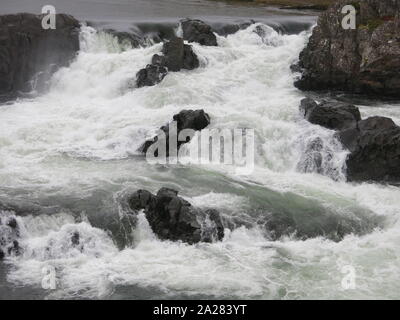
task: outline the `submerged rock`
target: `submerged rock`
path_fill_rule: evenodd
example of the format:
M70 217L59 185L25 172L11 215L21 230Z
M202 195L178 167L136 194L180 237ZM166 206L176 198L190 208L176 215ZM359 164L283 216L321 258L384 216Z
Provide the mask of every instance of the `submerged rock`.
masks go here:
M340 0L331 6L326 12L322 13L306 47L300 54L299 66L303 69L302 77L294 84L301 90L341 90L358 93L400 97L400 58L400 2L387 0L357 0L350 2L346 0ZM353 5L357 11L357 25L355 30L351 29L345 30L342 26L342 19L346 16L340 12L344 5Z
M313 100L309 98L306 98L301 101L300 110L302 114L309 122L334 130L340 130L354 125L361 120L361 116L359 110L354 105L337 102L332 102L324 101L318 104Z
M346 162L347 166L347 176L350 181L373 181L395 183L400 182L400 127L395 124L391 119L383 117L373 117L360 121L356 126L338 133L338 137L345 147L351 151Z
M342 240L345 236L350 234L361 235L367 234L380 227L383 223L383 218L371 214L363 216L343 215L336 213L330 212L322 208L315 208L305 213L296 215L286 212L272 214L267 217L264 225L267 231L268 237L272 240L278 240L284 237L293 237L297 239L304 240L321 237L337 242Z
M118 39L118 43L122 46L137 48L144 45L146 41L140 36L134 33L117 31L113 29L104 29L103 32L111 35Z
M192 206L189 202L178 196L178 192L172 189L163 188L155 195L145 190L139 190L132 195L129 201L132 210L136 211L143 210L150 225L154 233L162 240L182 241L191 244L202 242L209 242L222 240L224 233L224 229L220 215L217 210L201 210Z
M79 39L80 25L78 21L71 16L63 14L57 14L56 19L56 29L50 29L46 30L42 28L42 21L43 15L38 15L24 13L18 14L0 16L0 96L5 95L10 96L17 95L20 91L24 92L28 92L33 89L31 80L36 76L36 85L35 89L42 89L46 82L57 68L65 66L74 58L79 49Z
M200 131L205 128L210 124L210 118L208 114L204 112L201 108L200 110L183 110L173 116L173 120L176 124L177 136L177 151L184 144L190 142L192 137L187 137L186 141L178 141L179 134L182 130L189 129L196 131ZM160 128L160 130L165 134L166 140L166 156L169 157L170 127L170 123ZM146 153L150 147L154 144L158 142L158 135L152 139L146 141L139 149L139 152ZM158 153L154 155L158 156Z
M196 42L202 45L209 46L217 46L217 40L215 35L212 30L211 26L200 20L194 19L195 20L189 19L183 19L180 23L182 30L183 35L183 39L189 42Z

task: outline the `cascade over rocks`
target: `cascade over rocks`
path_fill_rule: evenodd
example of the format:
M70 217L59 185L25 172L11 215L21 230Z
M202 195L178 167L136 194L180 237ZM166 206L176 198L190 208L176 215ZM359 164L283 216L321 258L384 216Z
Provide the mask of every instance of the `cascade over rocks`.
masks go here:
M32 90L31 80L36 76L36 85L35 89L39 90L43 89L45 83L58 68L68 65L75 56L79 49L79 37L80 25L78 21L71 16L63 14L57 14L56 19L56 30L51 29L45 30L42 27L42 21L43 15L38 15L24 13L18 14L0 16L0 98L18 96L20 92L28 92Z
M143 210L150 225L154 233L162 240L182 241L191 244L202 242L211 242L221 240L224 236L224 229L220 215L218 211L212 209L208 210L203 210L193 207L189 202L178 196L178 192L172 189L162 188L155 195L145 190L139 190L130 197L129 202L131 209L135 211Z
M183 110L173 116L173 121L175 121L177 126L177 139L181 130L190 129L196 131L200 131L205 128L210 124L210 118L208 114L204 112L201 108L200 110ZM169 149L170 127L170 123L160 128L160 130L165 134L166 140L166 156L169 157ZM158 135L152 139L146 141L139 149L139 152L146 153L150 147L158 141ZM177 151L184 144L190 142L192 137L187 137L187 141L177 141ZM158 153L154 155L158 156Z
M146 41L145 40L144 38L140 37L140 36L130 32L127 32L117 31L113 29L104 29L103 32L111 35L118 39L118 43L123 46L129 46L127 47L137 48L144 45Z
M314 124L317 124L330 129L339 130L336 135L341 142L350 152L346 161L347 169L347 177L349 181L371 181L395 183L400 182L400 127L395 124L391 119L383 117L371 117L362 121L360 115L358 108L347 104L333 102L318 104L311 99L302 99L300 110L307 120Z
M162 55L156 54L152 57L152 64L147 65L146 68L140 70L137 75L137 87L150 86L156 85L162 81L169 71L177 72L183 69L192 70L199 67L199 61L196 55L192 50L192 46L184 44L183 38L176 37L163 44Z
M301 77L295 84L300 90L341 90L355 93L372 94L386 96L400 97L400 0L357 0L353 1L341 0L331 6L326 12L322 13L305 49L301 52L299 65L302 69ZM346 16L340 12L344 5L353 5L357 11L357 30L350 29L346 30L342 27L342 19Z
M215 35L212 30L211 26L200 20L196 19L185 19L180 21L181 26L183 35L183 39L189 42L196 42L202 45L209 46L217 46L217 40Z

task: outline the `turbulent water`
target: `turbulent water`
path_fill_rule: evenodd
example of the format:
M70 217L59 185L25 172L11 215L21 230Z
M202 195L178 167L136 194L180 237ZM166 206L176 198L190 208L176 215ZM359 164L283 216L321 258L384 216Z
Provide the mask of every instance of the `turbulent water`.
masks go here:
M290 65L295 62L309 35L308 31L290 35L279 33L264 24L265 36L261 37L254 32L259 23L229 36L217 36L219 47L192 46L202 65L196 70L171 73L157 86L130 90L128 84L138 70L150 62L152 55L160 51L162 44L153 44L143 48L121 48L116 40L87 26L81 26L81 52L71 65L58 71L52 79L47 93L31 99L22 99L0 107L0 202L18 207L22 255L8 257L0 266L0 298L88 298L121 299L150 298L293 299L400 298L398 281L400 269L400 200L398 187L374 184L349 184L345 178L345 161L347 153L334 138L333 132L308 123L299 116L298 105L305 94L294 88ZM255 171L247 176L235 176L227 165L154 166L136 154L137 148L175 113L187 108L207 110L211 117L211 128L254 128L256 135ZM235 228L226 229L223 242L192 245L157 240L142 213L132 232L119 220L123 215L120 199L133 190L143 188L154 192L163 186L171 187L196 206L217 208ZM333 215L363 218L372 214L382 218L382 226L362 236L349 235L337 243L322 237L304 240L288 237L272 242L259 222L270 213L288 212L307 222L309 211L328 212ZM374 115L388 116L400 125L400 105L378 102L360 106L363 117ZM320 136L324 142L322 174L317 174L307 158L307 144ZM58 287L54 290L42 290L43 267L55 266ZM343 267L351 265L356 271L356 289L347 291L342 287ZM72 246L70 239L75 232L79 232L81 247ZM3 211L2 215L13 216L13 211Z

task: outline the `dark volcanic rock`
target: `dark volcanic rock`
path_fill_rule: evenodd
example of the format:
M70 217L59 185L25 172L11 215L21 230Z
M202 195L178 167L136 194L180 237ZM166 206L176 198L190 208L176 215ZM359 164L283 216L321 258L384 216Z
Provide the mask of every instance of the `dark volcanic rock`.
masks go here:
M177 114L173 115L173 121L176 122L177 130L177 139L180 132L185 129L191 129L195 131L199 131L207 127L210 123L210 118L208 114L202 110L183 110ZM166 156L169 157L169 151L170 123L160 128L160 130L165 134L166 140ZM149 147L158 141L158 135L152 139L147 141L140 147L139 152L145 153L148 151ZM184 144L190 141L192 137L188 137L186 141L177 141L177 151Z
M320 16L318 24L314 29L307 46L301 53L299 65L304 69L301 78L294 84L301 90L329 90L333 89L359 93L400 97L400 0L357 0L353 1L339 0ZM342 20L344 16L341 12L342 6L352 4L357 10L357 29L344 30L342 26Z
M192 46L184 44L183 39L175 37L168 42L164 43L162 51L162 55L157 54L152 57L152 64L147 66L146 68L139 71L137 75L137 87L150 86L160 83L169 71L177 72L183 69L192 70L199 67L199 61L196 55L192 50Z
M27 92L33 90L31 82L32 78L36 76L36 90L42 89L46 82L57 68L67 65L75 56L79 49L79 31L80 27L79 22L69 15L59 14L56 17L56 29L43 30L41 22L43 16L30 14L0 15L0 96L9 96L16 95L19 91Z
M217 40L215 35L211 27L202 21L200 20L185 19L180 22L182 30L183 35L183 39L189 42L196 42L202 45L211 46L217 46Z
M332 102L324 101L320 104L318 104L313 100L309 98L306 98L301 101L300 110L303 116L310 122L314 124L320 125L329 129L336 130L340 130L354 125L361 120L361 116L359 110L354 105L337 102Z
M337 134L344 146L350 150L350 154L347 160L347 176L350 181L363 181L396 182L400 182L400 127L395 124L391 119L382 117L372 117L361 121L355 126Z
M157 65L150 64L145 67L147 68L142 69L138 72L136 77L137 77L136 83L138 88L146 86L153 86L161 82L167 74L168 71L165 67Z
M210 242L223 239L224 233L224 229L220 215L216 210L209 210L203 211L192 206L189 202L178 196L178 192L174 190L166 188L162 188L158 192L156 196L145 190L140 190L134 193L129 201L132 210L143 210L150 225L154 233L162 240L182 241L191 244L201 242Z

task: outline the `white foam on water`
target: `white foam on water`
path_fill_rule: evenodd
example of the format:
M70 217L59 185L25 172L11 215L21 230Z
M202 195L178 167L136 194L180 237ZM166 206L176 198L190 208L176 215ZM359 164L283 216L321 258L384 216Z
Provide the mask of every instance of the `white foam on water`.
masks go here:
M24 231L20 242L25 251L21 258L8 258L13 265L7 279L15 284L41 286L43 266L52 265L57 269L58 289L49 293L49 298L108 298L121 284L160 289L167 296L181 295L190 296L202 295L229 298L299 299L310 298L399 298L397 282L400 269L399 232L400 200L398 187L370 184L349 184L344 181L344 164L346 153L333 138L333 132L310 124L299 118L298 107L303 94L293 87L293 77L288 66L295 61L307 38L307 33L296 35L280 35L265 25L263 38L253 32L257 24L230 36L218 38L219 47L204 47L193 43L194 50L200 59L201 65L197 70L171 73L157 86L137 89L128 87L137 72L151 61L152 55L160 51L161 44L135 49L118 48L114 38L98 34L88 26L82 29L82 50L73 64L55 73L49 93L31 100L21 100L0 108L0 179L2 187L11 189L28 188L35 196L61 190L66 193L88 193L100 187L111 186L116 189L145 186L153 191L165 184L180 186L188 183L180 173L181 167L152 167L139 158L132 157L141 143L182 109L203 109L211 115L211 128L254 128L256 133L256 165L253 173L245 177L236 177L224 166L192 166L188 169L198 170L232 189L234 180L238 189L245 183L283 193L289 192L317 201L325 206L339 211L350 206L357 206L388 218L388 227L362 237L348 236L339 244L321 238L299 241L292 239L270 242L265 239L261 230L242 227L233 231L226 230L225 239L221 243L190 245L157 240L143 214L139 215L135 247L118 251L109 235L85 222L75 223L69 215L21 217ZM215 191L209 179L192 185L185 197L195 205L242 212L252 204L246 196ZM308 141L317 136L324 141L323 175L298 171ZM357 289L345 291L341 287L341 267L348 264L355 266ZM400 109L390 105L380 105L378 113L400 119ZM70 237L78 231L83 248L72 245ZM362 108L363 114L374 114L377 109Z

